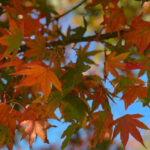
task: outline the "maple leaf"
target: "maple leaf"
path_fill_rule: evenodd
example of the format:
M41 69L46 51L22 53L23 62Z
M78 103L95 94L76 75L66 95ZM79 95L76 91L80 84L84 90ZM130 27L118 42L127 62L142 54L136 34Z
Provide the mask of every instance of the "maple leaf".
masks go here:
M20 116L19 112L16 112L18 111L12 109L8 104L4 103L0 103L0 124L6 126L4 127L8 128L9 133L9 137L10 141L9 139L6 143L11 150L13 146L13 141L15 133L16 127L16 121L19 120L19 116ZM5 141L6 140L2 141L5 142Z
M37 35L35 34L39 33L39 30L42 26L40 22L40 16L36 19L34 19L30 16L29 15L25 15L23 18L24 26L24 35L28 37L29 35L29 37L33 35ZM38 43L38 44L42 43L42 41ZM28 41L27 39L26 42Z
M27 105L29 106L21 111L21 115L19 119L19 121L28 120L36 120L38 119L43 120L49 118L55 118L55 119L57 118L54 113L54 112L56 108L52 106L46 105L48 104L35 103L35 101L33 101L33 103L29 105Z
M21 128L22 126L26 126L26 128L23 134L22 138L24 138L28 133L29 137L29 144L31 148L32 146L32 144L34 140L37 135L41 138L43 142L49 143L47 139L46 129L52 127L57 127L55 126L50 124L45 120L35 120L37 121L29 120L25 120L20 123Z
M7 13L8 11L11 15L14 14L12 15L17 15L22 14L22 16L24 16L30 12L31 12L32 8L31 10L31 7L26 7L25 2L24 0L20 0L18 1L14 0L10 0L9 3L10 4L6 6L2 6L6 11L7 9Z
M143 87L142 85L137 85L139 86L126 86L125 88L129 89L128 90L127 92L123 93L123 95L121 99L123 99L125 104L125 109L127 109L129 105L131 105L138 97L141 98L147 97L147 87Z
M108 101L108 99L106 95L106 89L105 91L104 87L97 87L93 89L95 90L94 94L89 98L95 100L92 102L95 102L95 105L93 107L95 108L96 106L96 110L99 105L100 103L103 109L105 108L106 101Z
M35 57L39 60L40 60L44 57L46 50L47 50L45 46L46 44L46 39L40 34L38 34L34 37L36 38L32 40L28 40L26 43L27 45L30 49L26 51L25 50L24 56L29 58L31 57Z
M122 36L125 38L126 42L125 41L126 47L127 48L133 45L137 45L135 46L139 49L139 53L142 54L148 47L150 43L150 28L149 30L150 23L143 20L139 17L135 17L131 25L130 24L130 29Z
M77 96L72 94L68 94L67 96L63 97L63 98L61 101L62 106L61 104L60 108L61 114L65 121L72 122L73 120L82 121L83 121L84 116L85 118L85 113L90 111L90 109L87 102L84 100L83 100Z
M16 24L18 23L16 22L10 18L9 19L9 33L6 35L2 35L4 36L0 37L0 44L5 45L3 46L7 46L7 48L4 53L3 56L6 56L11 53L16 54L17 54L19 48L23 37L23 23L20 23L20 26Z
M146 83L144 81L139 78L135 77L134 76L130 71L126 76L122 76L122 74L119 79L117 78L116 78L110 82L114 85L115 89L114 90L114 95L116 95L121 92L123 92L123 93L127 91L128 90L124 87L131 86L136 84L140 85L144 85Z
M120 131L120 136L124 149L128 141L129 137L129 133L138 141L144 146L145 146L143 142L143 140L141 136L139 131L138 131L137 127L143 129L148 129L146 130L150 129L143 123L136 119L137 118L139 118L144 117L142 115L138 114L128 114L124 116L119 118L114 121L113 122L114 126L115 124L115 128L114 130L112 139L114 139L119 133Z
M9 61L4 63L0 65L0 68L9 67L14 66L15 70L16 71L17 71L22 68L22 65L24 65L24 61L15 56L9 55L6 57L9 58Z
M105 28L106 32L112 32L119 31L124 28L124 27L126 23L126 18L124 14L123 9L118 7L118 6L113 7L115 8L110 8L106 10L109 12L109 16L106 12L104 15L104 20L102 24L103 26L104 24L104 30Z
M125 68L125 63L119 62L122 61L130 54L128 52L120 54L121 55L114 56L117 54L114 52L113 51L110 55L106 56L105 67L105 74L106 78L109 72L114 76L118 78L119 78L119 75L117 71L116 72L116 68L122 70L126 69Z
M14 139L14 135L12 135L12 132L10 128L1 124L0 125L0 148L3 149L3 146L6 144L10 150L11 148L12 150L13 144L14 141L12 140Z
M130 62L126 63L126 67L125 70L128 71L136 69L150 69L150 67L147 66L143 66L148 62L146 61L140 63L136 63Z
M69 126L68 127L64 132L62 136L60 137L63 138L65 137L65 139L62 144L61 149L64 149L67 145L73 134L77 129L77 125L74 123Z
M51 90L51 83L60 91L62 91L61 84L56 75L52 72L50 68L45 65L44 63L39 62L35 62L33 63L25 64L23 69L15 73L12 74L15 75L22 75L27 77L24 77L16 87L16 88L24 86L32 86L38 84L40 84L41 90L44 94L45 98L48 98L49 95Z
M17 129L16 128L16 120L20 119L19 118L19 112L16 111L11 108L8 104L4 103L1 102L0 105L0 116L1 120L0 118L0 123L2 123L2 124L7 126L11 128L13 130Z
M99 139L101 143L102 141L105 137L105 134L108 133L110 138L112 134L112 125L111 125L113 122L112 114L110 112L100 111L98 112L96 112L92 114L92 119L90 121L89 125L87 127L95 126L93 127L95 127L94 132L92 138L94 140L94 144L93 144L95 147L98 141L95 139Z

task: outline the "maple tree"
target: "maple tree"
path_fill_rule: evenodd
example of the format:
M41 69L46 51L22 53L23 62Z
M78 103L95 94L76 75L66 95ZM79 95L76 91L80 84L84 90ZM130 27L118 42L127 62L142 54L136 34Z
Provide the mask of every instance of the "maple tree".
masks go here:
M96 147L100 141L100 143L107 139L112 144L116 136L120 133L120 137L124 150L129 139L129 133L139 142L144 146L144 142L138 128L149 130L149 127L137 119L144 117L138 112L135 114L127 114L114 120L114 115L111 110L112 107L111 102L116 103L116 98L123 100L125 109L127 109L137 101L143 104L143 107L149 107L150 99L150 31L149 27L150 3L143 0L82 0L64 0L65 4L70 5L71 9L65 8L60 8L51 1L47 0L5 0L0 2L0 79L0 147L7 146L10 150L14 147L16 130L22 135L22 139L29 135L29 145L31 148L35 138L39 136L43 142L48 143L47 132L47 128L56 128L57 126L51 124L47 119L55 119L70 124L64 132L62 136L64 140L61 147L63 149L67 146L73 134L77 134L80 129L88 130L94 127L91 137L87 139L90 144L90 148ZM65 26L66 21L65 17L71 14L70 20L73 22L70 26ZM104 65L102 67L94 60L98 55L104 58L98 62ZM147 75L147 83L141 79L142 75ZM56 109L59 109L62 118L57 117ZM76 20L82 13L83 17L81 22ZM97 48L91 49L93 41ZM108 88L107 81L111 84L113 88ZM98 68L101 68L101 73L97 72ZM98 19L98 25L93 27ZM108 79L111 74L113 79ZM122 94L121 98L118 94Z

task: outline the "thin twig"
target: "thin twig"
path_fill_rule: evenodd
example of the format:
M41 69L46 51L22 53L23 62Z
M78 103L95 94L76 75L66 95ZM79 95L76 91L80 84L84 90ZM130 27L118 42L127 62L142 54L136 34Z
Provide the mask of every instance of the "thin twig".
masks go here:
M12 108L13 110L13 108L16 104L20 106L23 110L25 109L24 106L19 103L12 100L8 101L7 102L7 103L11 103L14 104Z
M84 0L78 4L63 14L56 17L49 21L51 22L55 21L56 19L56 21L61 18L73 11L79 7L87 1L88 0Z

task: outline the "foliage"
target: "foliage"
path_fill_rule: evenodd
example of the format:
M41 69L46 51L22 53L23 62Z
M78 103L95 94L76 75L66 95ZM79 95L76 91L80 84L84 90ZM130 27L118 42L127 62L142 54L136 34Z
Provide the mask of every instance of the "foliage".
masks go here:
M52 1L44 0L2 0L0 3L0 56L0 101L0 146L2 147L6 144L9 149L12 149L15 142L15 132L16 130L22 134L22 139L29 135L29 144L31 148L35 138L39 136L43 141L48 143L46 132L48 128L57 127L48 123L48 119L56 119L59 121L63 120L70 124L63 134L64 141L62 144L62 150L66 147L71 137L81 129L89 130L93 128L93 134L88 140L92 149L107 139L112 144L115 137L120 133L121 141L125 149L130 134L138 141L145 146L138 128L149 130L149 128L137 119L143 117L141 114L127 114L115 120L111 111L112 107L110 101L115 102L119 93L123 94L119 99L124 101L126 110L138 100L144 107L149 106L150 100L150 33L148 16L150 12L150 3L143 0L94 0L90 1L86 0L76 2L72 0L67 0L65 4L75 5L70 10L65 9L58 9L58 5L54 5ZM104 65L100 75L97 71L98 66L93 58L101 55L104 59L98 61ZM74 24L68 26L66 32L64 28L66 19L62 19L71 14ZM146 73L149 83L145 83L140 77ZM59 119L55 113L55 109L59 109L61 113L61 119ZM112 83L113 89L108 89L106 82ZM82 21L74 21L82 14L83 16ZM92 41L96 45L95 49L91 49ZM72 50L75 54L75 59L70 56ZM110 82L109 78L110 74L114 77ZM94 25L98 19L98 26ZM78 9L83 5L83 9ZM103 43L103 47L98 45Z

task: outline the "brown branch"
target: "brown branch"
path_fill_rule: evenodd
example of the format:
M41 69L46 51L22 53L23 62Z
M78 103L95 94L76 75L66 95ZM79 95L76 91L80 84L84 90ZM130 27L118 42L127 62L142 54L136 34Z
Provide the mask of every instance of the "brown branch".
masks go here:
M120 32L120 36L124 34L126 31L122 30L121 31L109 33L103 34L101 35L98 41L96 41L97 34L92 36L88 36L79 38L72 38L74 39L68 38L67 40L63 41L64 40L53 41L46 44L47 47L49 47L62 46L60 45L65 46L73 43L88 42L95 42L93 41L98 42L103 42L108 39L113 38L119 37L118 36L118 32ZM24 52L28 49L30 49L25 45L24 45L19 48L22 48L18 51L20 52Z
M63 45L65 45L63 46L68 45L72 43L87 42L91 42L96 41L96 39L97 35L92 35L94 36L90 36L78 38L69 39L64 41L62 40L54 41L47 44L47 46L56 46ZM109 33L103 34L101 35L98 41L104 42L102 41L112 38L118 37L118 32L111 32L113 33ZM121 32L120 30L120 35L124 35L122 34L126 32L122 30Z

